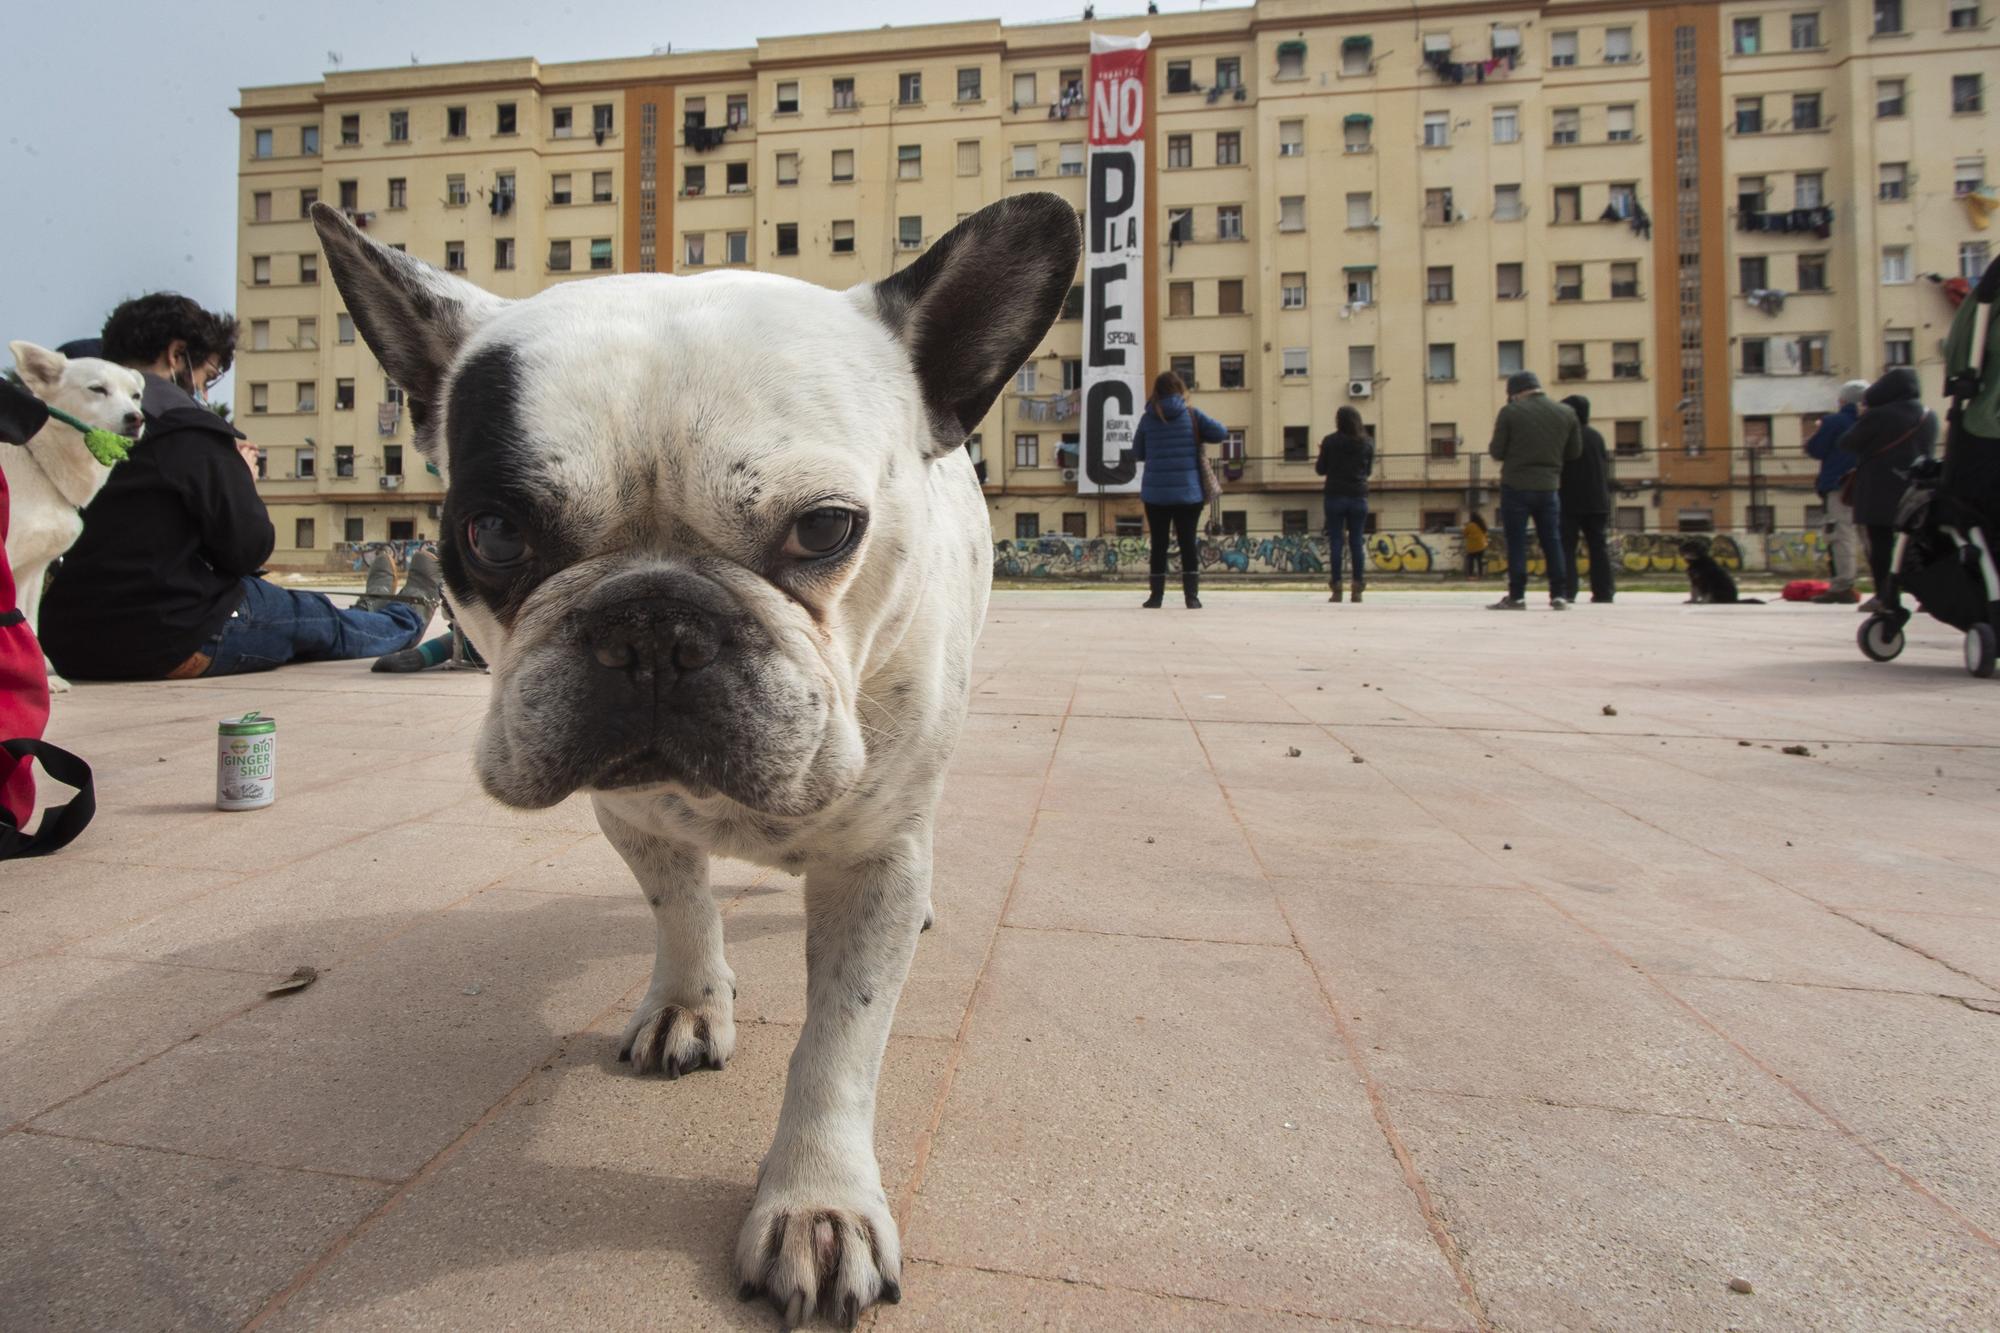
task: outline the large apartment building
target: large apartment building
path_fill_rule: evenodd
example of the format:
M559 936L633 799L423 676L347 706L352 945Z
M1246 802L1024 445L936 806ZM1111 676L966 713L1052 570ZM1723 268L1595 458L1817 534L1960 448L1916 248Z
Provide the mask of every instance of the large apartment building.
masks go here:
M242 91L238 420L265 452L264 492L279 526L279 564L321 564L343 543L435 534L440 488L411 449L407 413L322 276L307 206L337 204L374 236L507 297L598 274L755 268L840 287L888 275L974 209L1019 190L1052 190L1083 206L1089 33L1151 31L1147 204L1157 212L1146 270L1153 369L1178 369L1202 408L1225 423L1226 525L1254 535L1319 527L1315 448L1343 404L1358 407L1379 441L1374 522L1384 531L1452 528L1494 496L1485 442L1509 372L1533 368L1555 394L1583 393L1616 456L1618 526L1629 531L1803 527L1817 519L1801 444L1841 381L1912 363L1933 387L1951 304L1941 278L1978 275L1988 256L1986 172L2000 141L1986 83L1998 67L1990 0L1803 0L1725 3L1267 0L1215 12L1020 26L985 21L773 38L749 48L543 66L532 59L329 74L322 82ZM1079 495L1077 481L1082 290L974 437L997 537L1136 532L1137 497Z

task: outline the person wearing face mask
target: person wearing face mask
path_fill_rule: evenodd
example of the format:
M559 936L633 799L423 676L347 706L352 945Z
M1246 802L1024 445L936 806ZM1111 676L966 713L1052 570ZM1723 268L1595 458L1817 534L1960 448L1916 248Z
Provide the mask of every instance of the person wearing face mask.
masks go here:
M275 531L256 487L258 449L206 405L205 393L233 362L237 322L174 293L156 293L126 301L113 311L102 332L104 358L143 372L145 433L84 512L84 533L68 553L42 604L43 647L61 672L72 679L180 679L268 669L292 660L373 658L418 642L438 604L441 585L435 557L424 551L411 560L409 581L398 596L386 554L370 572L367 594L351 608L337 608L323 595L282 589L256 576L275 546Z

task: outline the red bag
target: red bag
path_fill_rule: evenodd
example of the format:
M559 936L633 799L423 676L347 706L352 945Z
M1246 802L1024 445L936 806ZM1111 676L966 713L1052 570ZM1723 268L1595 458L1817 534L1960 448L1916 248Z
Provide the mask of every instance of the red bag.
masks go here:
M50 707L43 653L17 604L11 567L0 557L0 858L48 854L68 844L88 825L94 813L94 795L89 767L74 755L42 741ZM24 831L35 807L33 764L37 759L56 780L79 789L68 805L48 809L34 835ZM10 513L5 474L0 472L0 548L4 548ZM0 450L16 446L0 440Z
M1822 580L1794 580L1786 584L1782 591L1782 600L1804 602L1830 591L1830 584Z

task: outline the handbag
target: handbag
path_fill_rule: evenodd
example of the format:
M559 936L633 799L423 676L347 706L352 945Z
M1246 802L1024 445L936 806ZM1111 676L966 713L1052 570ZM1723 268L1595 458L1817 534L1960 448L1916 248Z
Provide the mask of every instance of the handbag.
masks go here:
M1852 509L1858 478L1863 468L1875 461L1888 455L1913 436L1930 420L1933 414L1927 412L1916 425L1888 445L1863 459L1843 478L1838 494L1842 503Z

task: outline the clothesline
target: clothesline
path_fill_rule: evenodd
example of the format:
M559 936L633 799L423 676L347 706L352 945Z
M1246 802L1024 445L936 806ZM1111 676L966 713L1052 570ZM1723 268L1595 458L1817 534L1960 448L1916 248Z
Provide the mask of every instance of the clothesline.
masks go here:
M1502 67L1511 72L1517 67L1518 51L1510 50L1482 61L1462 62L1452 61L1450 51L1427 51L1423 63L1442 79L1454 84L1462 84L1469 79L1476 83L1482 83Z

